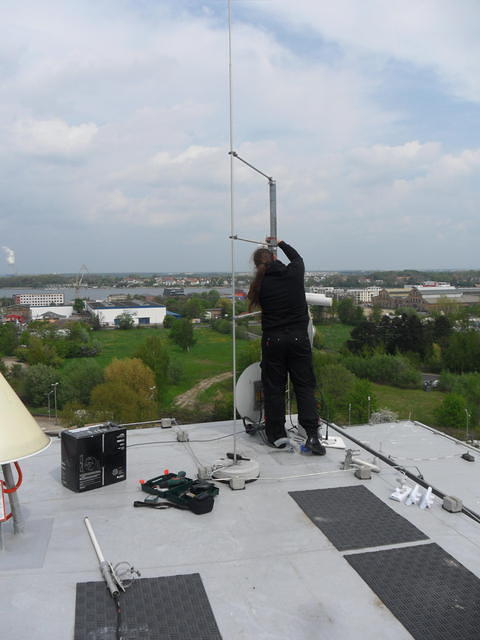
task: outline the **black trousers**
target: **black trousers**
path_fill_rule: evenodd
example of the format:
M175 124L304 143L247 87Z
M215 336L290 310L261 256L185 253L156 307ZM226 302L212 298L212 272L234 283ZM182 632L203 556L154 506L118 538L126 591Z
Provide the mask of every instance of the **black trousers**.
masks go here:
M314 393L316 382L312 364L312 356L310 342L306 332L293 332L286 331L279 333L265 333L262 337L262 358L261 365L265 415L266 435L270 442L286 436L285 427L285 394L288 372L293 386L297 402L299 422L308 434L316 433L318 425L318 412Z

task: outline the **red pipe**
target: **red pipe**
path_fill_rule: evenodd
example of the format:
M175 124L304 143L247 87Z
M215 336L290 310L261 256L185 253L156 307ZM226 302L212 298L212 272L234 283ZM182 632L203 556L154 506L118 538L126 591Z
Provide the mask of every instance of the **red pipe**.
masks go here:
M14 464L16 468L18 476L18 480L16 485L15 486L11 488L7 488L5 487L3 491L7 494L12 493L18 490L18 489L21 485L23 480L23 475L20 466L18 462L14 462ZM10 514L9 518L12 515Z
M5 483L3 480L2 480L0 480L0 499L2 499L3 501L2 492L4 493L5 491L4 487ZM10 513L5 516L5 517L0 523L8 520L11 518L13 514L11 513Z

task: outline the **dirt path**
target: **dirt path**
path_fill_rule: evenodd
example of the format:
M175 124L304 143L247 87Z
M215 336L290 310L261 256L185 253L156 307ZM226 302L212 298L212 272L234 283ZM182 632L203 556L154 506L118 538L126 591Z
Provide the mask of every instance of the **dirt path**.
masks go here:
M7 356L2 358L3 363L4 363L8 370L9 369L10 369L16 364L20 365L22 368L26 368L28 365L25 363L19 361L14 357Z
M214 384L225 380L233 376L231 372L226 372L201 381L186 392L178 396L174 400L174 404L179 407L184 408L191 407L194 403L199 393Z

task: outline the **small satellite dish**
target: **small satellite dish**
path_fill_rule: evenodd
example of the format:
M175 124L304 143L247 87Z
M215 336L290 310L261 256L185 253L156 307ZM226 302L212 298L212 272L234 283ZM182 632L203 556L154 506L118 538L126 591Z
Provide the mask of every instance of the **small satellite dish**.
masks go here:
M261 383L261 372L260 363L256 362L247 367L238 378L236 386L236 409L241 418L248 418L253 422L258 422L262 417L263 397Z

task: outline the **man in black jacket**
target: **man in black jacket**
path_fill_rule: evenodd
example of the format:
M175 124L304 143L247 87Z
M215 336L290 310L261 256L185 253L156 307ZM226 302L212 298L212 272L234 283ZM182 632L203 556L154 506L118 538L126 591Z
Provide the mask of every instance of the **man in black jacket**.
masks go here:
M325 449L318 439L318 415L314 393L316 382L312 364L311 347L307 331L309 319L304 287L304 261L294 248L282 241L276 242L275 238L266 238L267 243L271 246L276 244L285 254L290 262L285 266L270 250L263 248L257 250L252 256L257 270L249 291L250 308L260 307L262 311L262 360L261 365L265 412L265 425L267 438L272 445L280 438L286 437L285 428L285 391L288 373L293 385L297 401L299 422L307 434L306 446L316 455L325 455Z

